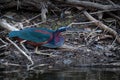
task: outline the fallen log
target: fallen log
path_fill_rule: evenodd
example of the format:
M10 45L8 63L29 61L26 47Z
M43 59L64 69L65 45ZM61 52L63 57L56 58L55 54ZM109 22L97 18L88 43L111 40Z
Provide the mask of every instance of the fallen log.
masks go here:
M86 17L91 21L94 21L95 26L96 25L100 28L106 31L110 34L113 35L113 36L117 41L120 45L120 38L117 32L111 28L110 28L106 25L104 24L100 21L91 16L87 11L85 11L83 12Z

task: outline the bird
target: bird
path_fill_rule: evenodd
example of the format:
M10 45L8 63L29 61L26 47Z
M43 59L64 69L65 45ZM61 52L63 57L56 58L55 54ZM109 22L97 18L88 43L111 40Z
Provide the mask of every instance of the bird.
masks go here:
M22 41L33 46L41 46L49 48L58 48L62 46L64 44L65 40L63 36L62 37L61 32L63 32L67 30L69 28L67 27L61 27L55 30L53 30L46 28L36 27L32 27L30 28L25 28L21 30L17 31L11 31L8 35L9 38L13 38L17 39L17 40L22 42Z

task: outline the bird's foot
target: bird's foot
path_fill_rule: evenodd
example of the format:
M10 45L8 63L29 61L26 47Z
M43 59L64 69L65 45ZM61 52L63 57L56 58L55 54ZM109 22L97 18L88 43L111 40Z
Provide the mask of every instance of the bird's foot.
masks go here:
M36 47L35 52L37 55L43 55L50 56L54 57L52 56L56 56L58 55L54 55L49 53L44 53L40 51L38 51L38 47Z

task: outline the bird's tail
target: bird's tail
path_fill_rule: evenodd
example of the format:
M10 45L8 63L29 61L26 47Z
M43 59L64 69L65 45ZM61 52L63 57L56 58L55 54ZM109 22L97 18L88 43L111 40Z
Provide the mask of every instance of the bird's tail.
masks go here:
M11 31L8 35L8 37L12 38L10 37L15 37L19 35L18 31Z

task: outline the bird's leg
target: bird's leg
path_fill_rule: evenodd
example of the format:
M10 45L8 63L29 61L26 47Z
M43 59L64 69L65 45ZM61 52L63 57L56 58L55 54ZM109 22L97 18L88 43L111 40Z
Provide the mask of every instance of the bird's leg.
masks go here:
M38 45L35 49L35 53L38 54L42 53L39 51L38 50Z
M44 53L40 51L38 51L38 45L35 49L35 53L39 55L40 53L40 55L51 56L56 56L58 55L53 55L48 53Z
M25 40L24 40L20 42L21 45L27 54L28 53L30 56L30 53L26 47L25 48L24 43L27 41Z
M38 45L35 49L35 53L38 54L45 54L39 51L38 50Z

